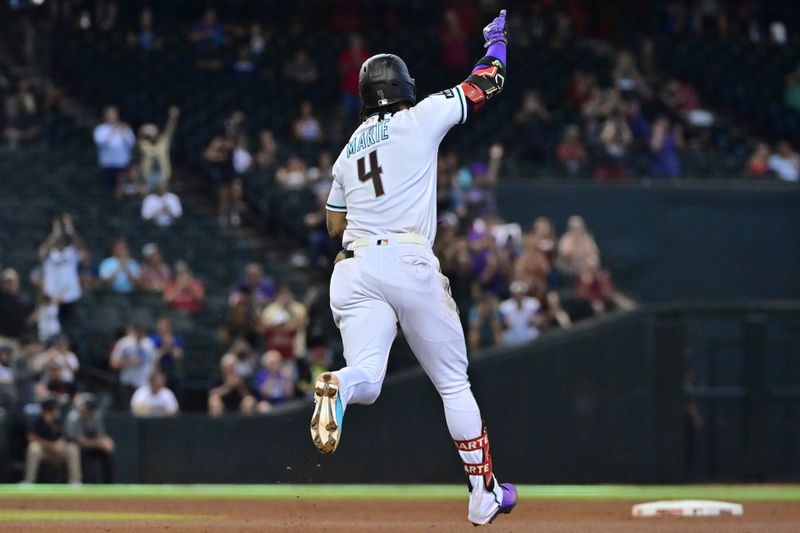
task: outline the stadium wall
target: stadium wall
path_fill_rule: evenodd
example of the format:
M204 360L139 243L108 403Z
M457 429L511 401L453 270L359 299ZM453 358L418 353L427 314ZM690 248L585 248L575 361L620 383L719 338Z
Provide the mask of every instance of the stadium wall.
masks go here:
M528 227L532 216L547 216L556 222L559 231L563 231L567 216L581 214L597 239L603 256L619 285L646 301L663 302L682 300L800 299L800 230L800 189L789 186L758 184L663 183L615 185L577 182L520 180L505 182L497 191L497 203L503 206L503 216Z

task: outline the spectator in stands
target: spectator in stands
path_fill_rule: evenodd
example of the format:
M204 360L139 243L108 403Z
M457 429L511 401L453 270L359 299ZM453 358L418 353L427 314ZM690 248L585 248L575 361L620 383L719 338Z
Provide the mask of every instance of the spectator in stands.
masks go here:
M115 192L115 197L119 199L122 195L123 175L128 170L131 160L132 151L136 141L135 135L129 126L120 120L117 107L110 105L105 108L103 113L104 121L95 128L93 136L98 150L98 160L108 187Z
M42 291L52 302L56 302L58 306L58 317L63 323L67 323L72 315L75 303L82 297L82 290L78 270L79 263L88 249L85 242L75 229L71 215L65 214L53 220L52 231L39 248L38 252L42 265L43 282Z
M184 342L182 337L174 333L172 321L167 317L159 317L156 323L155 331L149 336L153 343L156 350L156 358L159 370L165 375L167 382L167 386L171 389L177 389L180 384L182 362L184 357Z
M662 115L654 121L650 143L651 156L650 175L654 178L678 178L681 174L680 160L678 152L684 148L682 128L678 125L672 125L667 115Z
M555 291L549 291L546 295L542 312L540 325L543 331L549 331L555 329L565 329L571 326L572 322L570 316L563 308L559 294Z
M282 189L291 191L302 190L308 186L310 180L308 175L306 163L300 157L294 156L289 156L284 166L280 167L277 171L275 177L277 183Z
M307 101L304 101L300 104L299 113L293 124L293 134L296 140L302 143L309 144L319 144L323 139L323 131L319 120L315 117L311 103Z
M25 79L19 79L16 92L10 98L17 106L22 116L31 124L35 123L39 111L38 106L37 98L32 89L29 81Z
M64 433L68 441L77 444L80 450L83 475L85 482L95 482L107 484L113 483L113 455L115 448L114 441L106 432L102 414L98 408L95 396L90 393L82 393L76 399L75 408L70 411L65 422Z
M164 295L164 299L171 309L192 313L199 311L202 307L205 299L205 289L202 283L198 279L194 277L188 265L185 261L178 261L175 265L175 279L165 287Z
M139 17L139 28L134 32L128 34L128 41L130 45L142 49L140 50L148 51L162 47L163 41L156 33L153 26L153 10L149 7L144 7L141 11Z
M140 169L141 175L149 191L153 191L161 184L168 184L171 178L171 170L170 151L172 139L177 125L180 114L179 108L173 106L168 109L168 119L162 131L154 124L144 124L139 129L139 138L138 143L140 159Z
M467 44L466 33L462 27L458 11L452 7L445 10L444 14L442 27L439 33L439 40L441 51L441 60L440 64L445 70L449 72L462 70L469 65L470 58L468 53Z
M353 117L357 115L361 106L361 102L359 94L358 77L360 68L363 63L370 55L364 47L362 38L357 33L350 36L348 48L342 51L338 58L338 62L340 77L340 86L342 97L342 103L349 117Z
M577 278L593 265L599 264L599 250L593 236L587 229L582 217L574 215L568 219L567 230L562 236L558 244L558 255L557 264L560 271L569 277Z
M668 110L684 118L687 114L700 108L699 99L693 86L687 82L684 82L675 78L671 78L665 85L660 98Z
M55 398L63 405L69 404L76 391L75 383L64 380L64 376L58 364L54 361L50 361L45 366L41 377L35 388L35 394L38 401L43 401L49 398Z
M157 357L157 353L153 340L145 336L144 329L139 325L132 325L128 330L126 335L115 344L112 350L109 361L109 367L113 370L119 371L119 381L120 385L118 401L120 406L126 406L134 392L147 384L148 379L153 371Z
M79 446L73 442L69 442L64 438L59 420L60 416L60 409L58 401L54 399L48 399L41 403L41 415L36 419L27 435L28 443L26 453L24 483L32 484L36 482L39 468L43 461L57 465L66 464L68 473L69 483L75 485L81 484L82 478Z
M523 244L525 248L534 248L540 251L546 258L550 267L554 263L556 254L557 242L557 237L551 220L545 217L537 217L532 224L531 232L526 235Z
M231 295L230 305L234 304L234 297L244 293L248 295L254 309L260 314L264 307L275 299L276 295L275 287L272 281L264 276L263 269L258 263L250 263L246 266L244 278L239 282Z
M154 372L149 378L148 383L138 388L134 393L131 399L131 410L134 416L141 417L161 417L178 415L179 407L177 399L172 391L166 387L165 376L159 372Z
M523 343L539 337L539 327L541 323L541 305L538 299L527 295L530 289L525 282L515 281L510 285L511 298L500 303L498 309L500 326L503 332L503 344L510 345Z
M262 26L257 23L255 23L250 26L249 33L249 45L252 56L258 58L265 51L268 39L268 35L264 33Z
M50 297L46 294L41 294L39 300L36 312L38 337L43 343L62 333L62 326L59 317L59 301Z
M14 353L17 353L20 347L19 342L28 325L32 324L35 319L35 308L21 292L19 277L15 269L7 268L0 273L0 346L10 346Z
M244 379L237 370L237 357L232 353L225 353L220 362L220 372L221 376L216 386L209 391L208 400L208 411L211 416L219 416L226 412L239 412L243 414L252 414L256 406L256 400Z
M255 63L254 65L252 54L248 45L242 43L237 50L237 57L232 66L232 70L234 74L242 76L249 76L253 74L255 70Z
M277 160L278 146L271 131L267 130L262 130L259 135L259 146L255 156L255 166L261 171L274 172L277 167Z
M613 306L614 287L610 274L606 271L599 268L599 264L593 264L580 274L576 287L576 295L580 298L590 303L595 313L600 314L610 310Z
M256 353L250 343L246 340L239 338L234 341L229 348L227 353L233 354L236 358L236 368L239 375L244 378L249 380L254 374L258 367L259 363Z
M600 128L599 140L601 147L601 159L595 170L595 178L602 181L617 180L623 180L627 178L628 173L626 157L633 141L632 133L624 117L617 107L611 113Z
M529 161L540 162L547 158L550 147L550 137L549 132L552 115L540 97L539 93L533 90L526 90L521 108L516 114L514 119L518 132L516 139L522 151L521 155Z
M617 56L613 70L612 75L616 89L622 93L624 97L630 97L634 98L639 97L648 98L650 94L649 87L644 77L637 66L633 55L627 51L622 51Z
M169 192L165 182L160 182L151 193L147 195L144 199L141 210L142 219L146 221L151 222L160 227L169 227L183 215L182 206L179 198L176 194Z
M51 347L36 357L32 363L32 369L38 373L44 371L48 365L53 364L65 383L74 383L75 378L75 374L78 370L80 365L79 361L75 353L71 351L68 337L65 335L60 335L51 340Z
M202 19L196 22L190 35L190 40L194 43L196 52L199 58L198 63L198 68L219 69L221 65L218 54L225 41L224 29L217 19L217 14L214 8L209 6L204 12Z
M284 285L279 288L275 301L266 307L261 316L261 322L266 340L266 345L269 350L277 350L285 359L293 359L305 353L305 336L308 323L308 313L304 304L296 300L290 286Z
M230 214L231 198L231 187L236 175L233 166L233 154L234 146L225 136L219 135L213 138L205 150L204 157L206 165L206 171L211 179L212 183L218 190L218 216L220 225L226 225Z
M502 332L498 314L498 303L497 298L493 293L483 292L477 299L477 303L472 306L469 316L468 344L470 353L474 354L483 349L493 347L498 345L502 336Z
M580 110L589 99L592 93L597 87L597 81L594 75L581 69L576 69L573 72L571 83L567 86L566 97L566 102L575 109Z
M570 125L565 128L564 135L556 150L556 155L561 164L563 169L569 177L576 177L580 175L582 168L586 161L587 155L586 150L580 138L580 130L578 126L574 125Z
M4 115L1 123L3 135L9 149L16 149L20 142L25 142L33 139L39 134L39 129L36 124L33 117L26 115L21 108L17 100L13 99L7 99L4 106Z
M139 279L142 289L149 292L163 294L166 287L172 280L172 271L169 265L164 261L160 250L157 244L153 243L146 243L142 249L143 262Z
M548 287L548 281L550 274L551 264L546 254L538 247L539 241L532 239L526 239L523 251L515 261L513 271L513 280L524 282L530 294L541 296L545 293Z
M112 247L112 255L102 261L99 267L99 275L103 286L109 287L112 292L123 294L129 294L135 291L140 283L141 268L138 262L130 257L129 247L126 239L121 237L114 240Z
M7 411L13 407L17 398L17 394L15 382L15 370L12 355L12 350L10 346L0 346L0 409Z
M745 170L745 176L751 178L762 178L766 177L769 171L769 163L770 151L769 146L765 143L758 143L753 153L748 160Z
M788 182L797 182L800 177L800 157L788 141L783 140L778 143L776 152L768 158L768 163L769 169L777 175L778 179Z
M294 55L291 61L286 64L283 71L284 78L291 82L301 85L308 85L316 83L319 77L318 69L305 50L297 50Z
M258 340L259 321L254 306L251 302L251 297L249 290L242 292L237 292L231 295L229 302L229 306L224 323L220 330L220 336L223 341L227 343L231 342L235 339L242 339L251 344L255 344Z
M256 373L253 380L253 386L258 400L257 409L261 412L265 412L293 397L295 384L294 379L294 373L284 361L281 353L276 350L269 350L262 355L261 362L261 367Z

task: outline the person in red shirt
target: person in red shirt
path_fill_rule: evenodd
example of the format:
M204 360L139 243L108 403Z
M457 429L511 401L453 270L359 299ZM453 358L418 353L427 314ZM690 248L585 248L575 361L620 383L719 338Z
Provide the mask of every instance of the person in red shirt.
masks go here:
M199 311L202 307L205 296L205 290L203 284L193 276L187 264L183 261L178 261L175 266L175 279L166 286L164 293L164 298L167 303L172 309L190 312L190 313Z
M557 147L556 151L557 157L561 163L564 170L568 176L573 177L579 174L586 159L587 155L586 150L580 138L580 131L577 125L570 125L565 130L564 137Z
M768 161L770 154L770 150L768 145L764 143L759 143L748 161L745 171L746 176L752 178L762 178L766 177L769 170Z
M359 89L358 79L360 67L369 56L368 51L364 48L362 38L357 34L352 34L349 40L349 47L340 53L338 60L340 75L340 88L342 92L342 97L343 105L349 116L355 116L359 112L361 104Z
M611 276L609 272L600 268L599 265L593 265L582 273L578 279L576 287L576 295L580 298L589 302L597 315L610 310L613 306L614 286Z

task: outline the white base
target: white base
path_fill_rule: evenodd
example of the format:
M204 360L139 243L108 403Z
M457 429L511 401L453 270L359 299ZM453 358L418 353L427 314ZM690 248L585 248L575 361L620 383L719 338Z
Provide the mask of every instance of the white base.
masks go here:
M665 501L650 502L634 505L631 512L632 517L646 517L667 516L690 517L738 516L743 515L743 508L741 504L717 501L703 500L669 500Z

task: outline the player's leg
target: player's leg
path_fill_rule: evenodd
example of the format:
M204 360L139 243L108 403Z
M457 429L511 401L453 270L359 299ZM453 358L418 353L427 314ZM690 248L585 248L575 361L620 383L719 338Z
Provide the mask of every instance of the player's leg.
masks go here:
M315 408L311 424L311 434L316 446L325 453L332 453L340 443L342 420L347 404L372 404L379 395L386 372L389 351L397 331L397 318L391 306L379 298L365 286L372 278L367 271L369 260L359 258L344 261L336 266L331 283L331 306L335 321L340 330L342 336L346 366L340 370L321 374L315 384Z
M438 264L432 254L415 254L408 248L396 256L398 274L395 278L392 302L397 309L400 325L409 344L442 398L448 428L463 462L470 486L470 502L468 519L477 525L490 522L498 513L511 511L516 502L516 489L510 484L500 485L494 477L487 433L483 426L479 408L472 393L467 374L468 365L464 335L455 305L446 286L446 279L438 272Z

